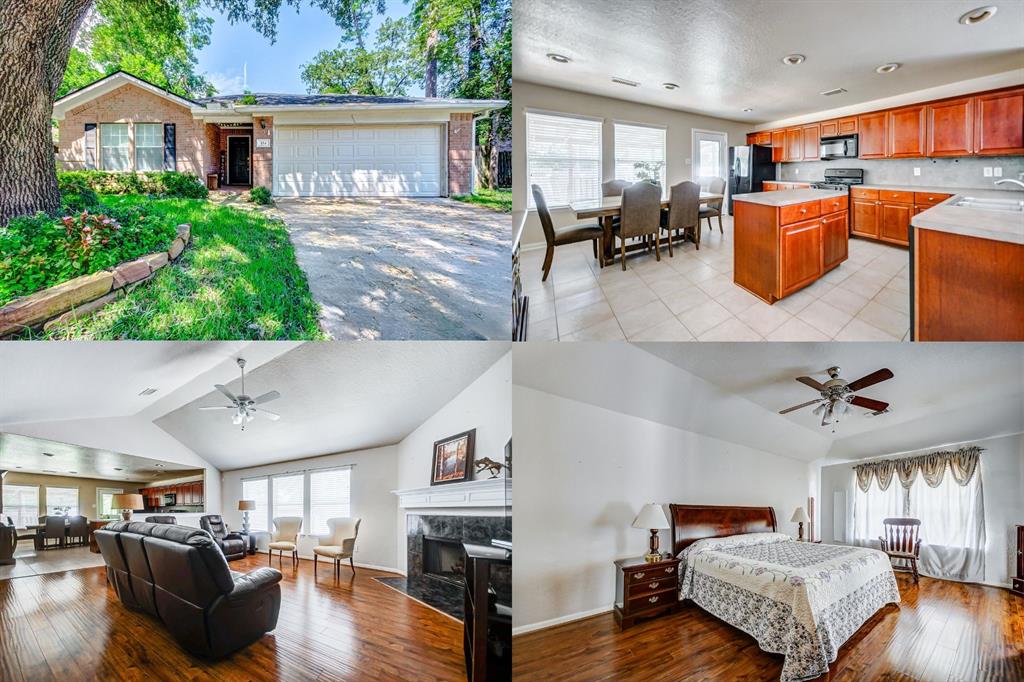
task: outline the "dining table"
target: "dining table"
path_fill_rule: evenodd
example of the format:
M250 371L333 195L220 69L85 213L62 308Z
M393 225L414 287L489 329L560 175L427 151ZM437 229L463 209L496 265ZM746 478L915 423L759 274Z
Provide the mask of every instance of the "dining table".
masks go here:
M569 207L576 215L577 220L582 221L597 218L602 226L603 234L603 240L602 267L611 264L614 260L614 249L612 227L613 219L621 214L621 195L603 197L599 199L589 199L572 202ZM724 199L724 194L710 192L701 190L699 194L700 203L706 203ZM626 246L626 252L646 248L646 244L640 242ZM669 194L664 194L661 199L661 208L668 209L670 202ZM683 234L676 237L675 241L684 241L687 235ZM673 238L670 232L669 239Z

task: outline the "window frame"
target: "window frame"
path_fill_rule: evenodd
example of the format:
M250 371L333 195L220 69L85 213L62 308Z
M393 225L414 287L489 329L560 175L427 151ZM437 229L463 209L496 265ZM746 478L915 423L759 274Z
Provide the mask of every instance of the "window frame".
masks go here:
M31 509L29 521L32 523L38 522L40 497L41 492L39 484L19 484L7 483L3 487L5 493L11 489L15 488L34 489L35 493L35 504ZM4 501L4 515L10 514L9 509L14 506ZM15 526L23 529L26 525L20 525L16 521ZM17 509L23 509L22 505L18 505Z
M107 515L103 514L102 496L106 494L123 494L124 490L121 488L97 487L96 490L96 519L103 519L108 518L115 519L119 517L113 506L111 506L111 513Z
M621 120L612 121L613 134L613 172L614 178L633 182L637 181L635 174L629 178L619 177L618 166L620 162L619 147L619 128L628 128L652 130L661 133L661 160L662 166L660 170L659 183L662 188L667 188L667 127L663 125L643 123Z
M272 532L271 505L271 495L270 491L271 485L269 476L245 477L241 482L242 486L241 499L254 499L247 496L245 490L245 484L249 482L262 481L266 483L266 499L264 500L263 515L263 528L258 527L259 523L254 515L261 511L259 505L254 512L250 512L250 532ZM259 500L256 501L258 506Z
M344 470L348 471L349 483L348 509L350 517L354 514L352 489L353 471L356 467L355 463L342 465L253 476L247 476L241 479L241 499L252 499L245 497L244 489L245 483L262 480L267 482L267 494L266 523L268 527L264 530L257 529L251 520L250 528L253 533L261 532L270 534L274 533L273 518L283 515L275 510L274 497L274 485L275 479L298 477L302 477L302 492L303 496L301 516L303 520L302 530L299 536L321 536L326 533L316 533L313 528L311 486L312 476L316 474Z
M137 172L158 172L163 170L163 151L164 147L163 132L163 122L137 122L132 124L134 129L133 134L128 138L132 148L133 171ZM151 168L141 169L139 163L139 153L140 149L158 149L159 151L157 163L155 168ZM139 134L141 126L151 126L157 128L157 145L139 145L140 138Z
M320 474L326 474L341 471L347 472L348 480L347 484L348 490L348 496L344 503L347 508L347 513L340 515L332 515L326 518L351 517L352 505L351 485L352 467L346 466L312 470L307 472L308 490L307 498L308 516L308 524L304 523L308 529L308 534L313 535L325 535L330 533L329 525L321 532L314 526L312 486L314 476Z
M72 511L68 512L67 517L80 515L81 509L81 491L79 487L57 486L52 486L46 485L44 491L45 508L49 516L51 508L57 506L50 503L50 490L56 490L64 491L73 490L75 493L75 504Z
M532 193L529 188L533 183L530 172L530 167L532 155L530 143L530 137L531 117L561 118L584 123L597 125L597 184L595 196L574 198L570 195L566 204L550 200L553 193L545 192L545 198L548 202L549 209L569 207L574 201L580 202L593 200L598 202L601 198L601 186L604 175L603 165L604 129L605 118L562 112L550 111L535 109L525 109L524 113L525 119L524 134L527 198L527 211L536 211L536 206Z
M133 172L134 153L133 152L131 124L126 122L101 122L99 125L99 169L110 172ZM110 126L123 126L125 131L125 144L127 163L128 167L124 169L115 169L107 168L104 152L105 148L120 149L120 145L116 147L109 147L104 144L104 130Z

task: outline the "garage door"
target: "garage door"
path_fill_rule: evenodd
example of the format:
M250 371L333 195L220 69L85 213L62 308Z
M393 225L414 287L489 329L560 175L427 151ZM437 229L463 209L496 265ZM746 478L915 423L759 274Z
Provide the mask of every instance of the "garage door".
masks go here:
M274 126L274 194L281 196L439 196L441 192L440 159L441 155L440 126Z

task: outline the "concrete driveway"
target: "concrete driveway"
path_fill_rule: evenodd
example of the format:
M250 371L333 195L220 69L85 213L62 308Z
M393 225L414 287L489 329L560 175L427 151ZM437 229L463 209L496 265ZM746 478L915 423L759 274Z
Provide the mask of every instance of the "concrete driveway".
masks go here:
M447 199L303 199L278 199L272 213L286 222L300 267L305 271L313 296L321 306L321 326L337 340L374 339L510 339L509 293L511 289L511 216Z

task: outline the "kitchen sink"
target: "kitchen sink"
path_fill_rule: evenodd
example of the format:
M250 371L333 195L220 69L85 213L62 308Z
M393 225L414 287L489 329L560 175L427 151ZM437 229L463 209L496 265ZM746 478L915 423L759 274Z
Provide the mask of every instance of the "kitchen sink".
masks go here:
M959 199L953 204L956 206L986 210L1018 212L1024 212L1024 201L1020 200L1010 199L976 198L968 196Z

